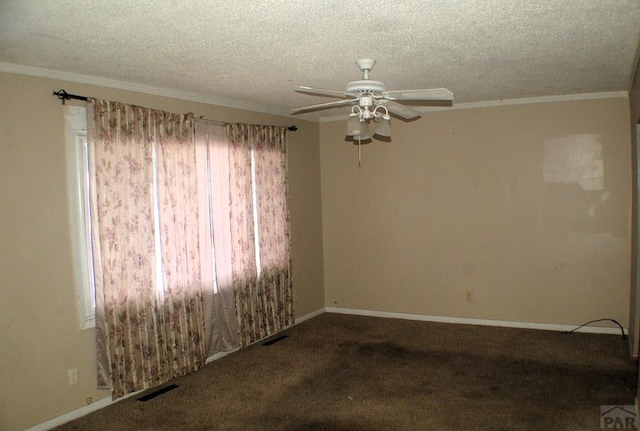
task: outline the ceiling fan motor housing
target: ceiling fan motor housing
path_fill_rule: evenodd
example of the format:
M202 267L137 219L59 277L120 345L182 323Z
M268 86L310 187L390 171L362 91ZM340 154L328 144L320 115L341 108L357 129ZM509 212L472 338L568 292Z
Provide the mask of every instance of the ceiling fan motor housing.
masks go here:
M362 95L379 95L387 89L383 82L371 80L359 80L349 82L346 87L346 91L355 95L361 96Z

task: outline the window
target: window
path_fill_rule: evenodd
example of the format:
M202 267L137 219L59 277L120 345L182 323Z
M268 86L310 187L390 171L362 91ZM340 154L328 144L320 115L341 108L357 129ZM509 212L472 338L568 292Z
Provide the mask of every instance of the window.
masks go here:
M251 181L252 197L253 211L254 233L255 261L256 259L256 275L259 280L262 270L260 256L260 232L258 228L259 224L258 203L258 195L256 173L256 157L255 150L251 149Z
M89 153L87 137L87 111L85 107L71 106L65 106L66 124L66 134L70 222L76 297L78 309L80 328L84 330L95 327L95 290L94 263L91 240L92 230L90 208L90 174ZM213 198L211 165L207 163L207 181L209 185L208 207L211 218L211 247L213 293L218 294L218 278L216 274L216 267L213 231ZM156 278L159 297L163 296L163 284L161 248L158 207L156 202L154 209L154 219L156 236L155 240L158 245L155 256L157 271ZM157 162L154 150L154 176L157 176ZM206 160L210 160L210 149L207 141L206 150ZM157 181L155 181L154 193L157 201ZM230 264L227 263L229 275L230 281ZM254 198L256 193L254 182L253 186ZM258 217L255 213L254 219ZM255 181L255 172L253 177Z
M70 224L75 275L76 293L79 316L80 328L87 329L95 326L95 289L93 267L93 261L91 253L90 239L91 226L88 201L89 193L89 173L86 118L86 111L85 107L66 106L66 147L68 169Z
M87 130L86 107L66 106L66 130L69 195L71 231L77 301L80 325L83 330L95 327L95 282L94 263L91 239L92 231L90 208L90 169ZM161 269L162 264L161 260L160 235L158 208L156 203L154 218L157 248L155 257L158 270L156 276L159 297L163 296L163 287L164 282ZM154 150L154 176L157 176L156 154ZM154 191L157 201L157 181L154 181L155 186Z
M227 130L223 125L201 134L196 133L196 167L199 184L206 184L199 193L207 194L197 197L201 214L207 214L200 227L201 262L211 262L202 266L202 280L215 296L233 286L230 206L230 157ZM92 237L95 233L91 224L92 177L89 149L87 138L87 111L85 107L66 106L67 148L70 218L76 288L80 327L84 329L95 327L96 291ZM244 153L241 157L250 156L250 195L238 200L248 199L252 212L253 244L247 247L253 249L256 274L244 274L239 278L247 277L261 279L264 274L285 270L286 292L290 292L290 255L288 233L286 190L277 182L286 177L286 169L281 169L282 162L272 158L270 152L252 148L250 154ZM164 161L160 147L157 152L153 148L153 184L155 236L156 284L158 298L162 299L165 294L163 264L158 182L160 166L158 156ZM264 200L270 208L259 212L259 201L261 193L269 197ZM274 183L272 174L266 174L265 166L276 166ZM267 246L261 251L263 239ZM287 304L292 301L286 293ZM252 298L258 293L246 294ZM278 150L273 153L282 156ZM267 227L259 229L262 223ZM277 219L271 220L272 214Z

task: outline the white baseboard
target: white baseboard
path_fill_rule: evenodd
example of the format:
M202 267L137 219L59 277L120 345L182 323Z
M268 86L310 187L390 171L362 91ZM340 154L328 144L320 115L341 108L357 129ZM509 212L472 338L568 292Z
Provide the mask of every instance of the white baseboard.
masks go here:
M329 313L357 315L375 317L392 318L447 323L462 324L504 327L558 331L564 332L573 330L580 325L555 324L528 322L494 320L428 315L388 312L368 310L333 307L325 307L325 311ZM574 332L608 334L621 334L620 327L585 326ZM629 332L624 328L625 334Z
M239 350L241 350L239 346L231 349L227 351L220 351L206 358L206 359L205 363L208 364L214 361L226 356Z
M139 391L119 398L114 401L110 396L95 402L47 421L26 429L25 431L46 431L81 417L132 396L139 394L144 391ZM241 348L237 347L227 351L221 351L207 357L205 364L207 364L240 350ZM295 319L294 326L319 315L325 312L324 307L318 310Z
M114 400L109 396L93 403L60 416L26 429L25 431L46 431L54 428L98 410L125 399L139 394L145 391L138 391ZM230 354L239 350L239 346L228 351L222 351L208 357L207 358L205 363L207 364Z
M341 308L337 307L324 307L315 311L299 317L295 319L294 326L324 313L329 313L412 320L447 323L518 328L558 331L564 332L574 330L578 325L554 324L527 322L493 320L427 315L378 311L370 310ZM24 431L46 431L63 424L108 406L119 401L143 392L139 391L125 396L114 401L109 397L102 399L91 404L52 419L27 429ZM620 334L620 328L616 327L584 326L575 332L610 334ZM235 348L229 351L219 352L207 358L206 363L212 362L239 350L239 348ZM628 328L624 328L626 334Z
M326 312L326 308L324 307L315 311L299 317L295 319L295 325L302 323L307 320L311 319Z
M25 431L46 431L76 419L120 401L139 394L144 391L138 391L126 395L113 401L111 396L102 399L70 412L34 426L26 429Z

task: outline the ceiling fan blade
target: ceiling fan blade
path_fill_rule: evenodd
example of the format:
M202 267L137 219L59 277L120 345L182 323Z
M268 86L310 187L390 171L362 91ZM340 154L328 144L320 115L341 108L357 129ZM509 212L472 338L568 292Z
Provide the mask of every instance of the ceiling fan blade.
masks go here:
M391 100L417 100L415 101L424 100L434 100L453 101L453 93L445 88L440 88L436 89L406 90L388 91L381 93L383 98Z
M330 108L343 106L352 104L357 103L358 99L357 98L353 99L348 99L330 102L319 104L302 107L293 109L289 112L292 114L303 112Z
M297 86L295 91L298 92L315 95L335 97L343 98L346 97L352 97L356 95L345 91L331 90L314 88L306 86Z
M380 103L385 106L388 110L390 112L395 115L408 120L413 119L420 117L420 113L413 109L395 102L386 100Z

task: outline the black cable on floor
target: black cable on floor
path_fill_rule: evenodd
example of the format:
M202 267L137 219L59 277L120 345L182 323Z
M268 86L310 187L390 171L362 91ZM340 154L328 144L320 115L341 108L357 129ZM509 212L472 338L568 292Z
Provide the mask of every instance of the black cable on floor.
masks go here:
M610 321L614 323L620 327L622 334L623 339L627 338L626 334L625 334L623 326L617 321L613 319L607 318L603 319L598 319L587 322L577 327L572 330L563 332L562 334L568 334L572 333L589 324L597 322L606 321Z

